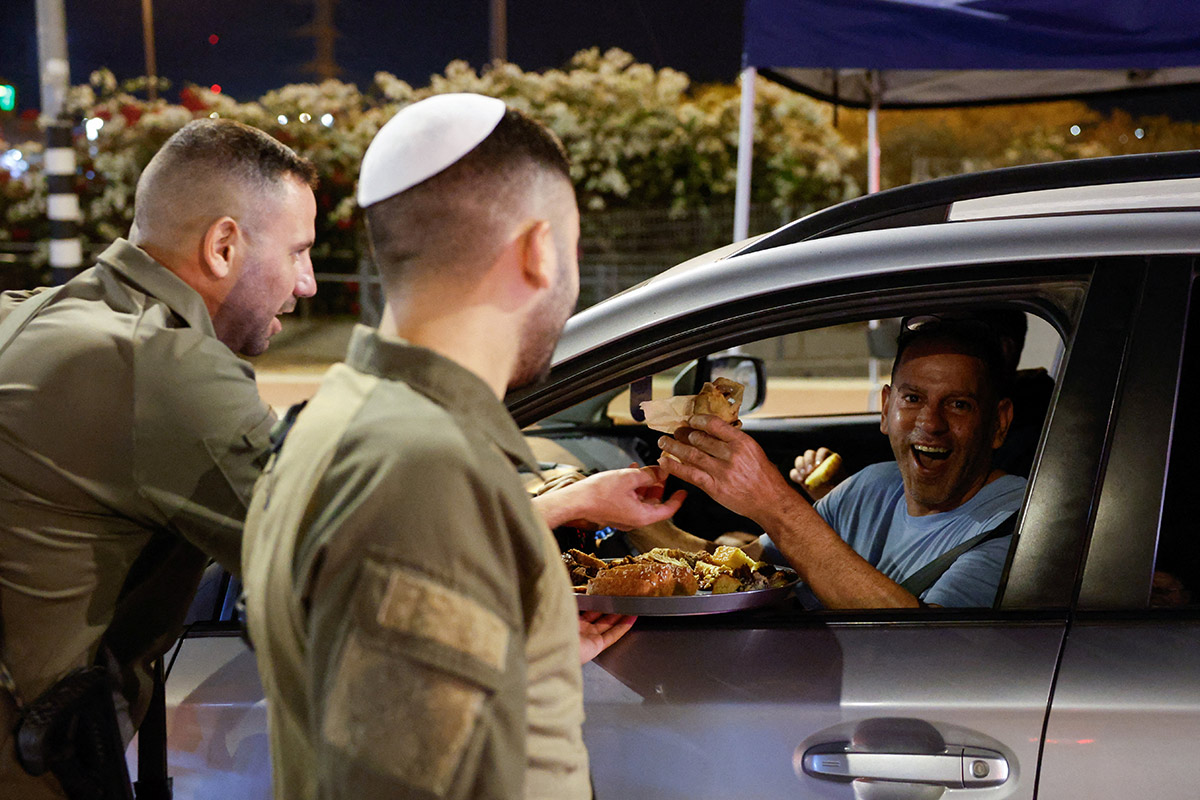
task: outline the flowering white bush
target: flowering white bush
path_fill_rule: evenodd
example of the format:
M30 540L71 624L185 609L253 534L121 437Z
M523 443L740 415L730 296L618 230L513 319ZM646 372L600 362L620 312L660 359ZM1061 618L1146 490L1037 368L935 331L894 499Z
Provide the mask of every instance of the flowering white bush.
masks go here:
M693 86L686 74L670 69L655 70L623 51L590 49L577 53L564 69L530 74L511 64L499 64L479 74L462 61L450 64L443 75L434 77L428 90L411 92L414 100L431 93L470 91L498 97L544 122L561 137L572 159L572 171L583 207L592 210L627 207L666 208L681 211L732 200L736 181L739 93L733 86ZM759 87L754 159L755 201L791 208L828 204L856 193L856 184L843 178L843 165L856 154L830 125L823 105L764 80Z
M362 154L379 127L400 107L435 93L470 91L498 97L544 122L561 137L572 159L572 174L584 209L651 208L683 211L731 201L734 193L739 95L733 86L693 86L685 74L671 69L656 70L620 50L579 52L563 69L534 73L504 62L480 72L459 60L420 89L381 71L367 93L340 81L285 86L247 104L197 86L184 87L177 103L144 100L134 92L145 87L145 79L120 84L108 70L96 71L87 85L71 89L68 108L80 119L102 120L93 140L77 137L84 237L103 242L126 231L132 216L132 196L140 170L169 135L192 119L207 115L233 118L267 131L315 162L322 176L317 198L321 220L318 239L324 249L353 247L356 213L352 194ZM755 200L795 208L829 204L857 192L856 184L845 177L844 164L856 154L830 125L822 105L764 81L759 87L754 155ZM28 238L44 239L44 192L38 168L0 187L0 213L6 228Z

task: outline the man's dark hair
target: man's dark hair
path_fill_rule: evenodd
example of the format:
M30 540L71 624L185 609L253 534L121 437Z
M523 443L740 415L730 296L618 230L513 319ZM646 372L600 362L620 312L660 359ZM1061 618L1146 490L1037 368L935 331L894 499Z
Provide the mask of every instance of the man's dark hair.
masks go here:
M1014 309L981 309L971 312L972 316L986 323L995 331L1008 367L1013 373L1017 370L1028 330L1028 324L1025 312Z
M996 400L1011 396L1016 360L1009 355L1002 337L1013 334L1010 329L1001 330L1001 326L1014 324L1008 317L990 317L983 314L926 314L906 317L902 320L892 372L893 380L907 349L914 343L926 340L934 340L951 345L957 351L984 361L989 382L996 394ZM1020 339L1023 345L1024 331L1022 327ZM1016 359L1020 352L1018 344Z
M556 172L567 180L571 180L569 158L560 140L546 126L515 109L508 108L491 133L469 153L441 174L457 170L483 173L508 169L510 164L524 159L551 172Z
M402 281L423 268L458 269L468 272L488 257L506 223L527 212L525 203L545 200L537 196L546 178L571 186L569 159L561 142L546 126L510 107L493 130L479 145L446 169L406 190L369 206L365 212L370 243L378 269L386 282Z
M239 122L219 118L192 121L171 136L148 164L138 181L135 197L134 226L144 232L155 231L155 223L169 217L175 207L197 199L197 192L211 194L218 186L238 191L248 189L268 193L286 177L297 180L312 188L317 184L317 171L312 163L264 132Z
M241 178L253 183L261 181L276 181L283 177L294 177L314 189L317 182L317 169L311 162L263 131L233 120L217 118L196 120L187 124L168 139L158 153L167 162L176 161L204 165L218 172Z

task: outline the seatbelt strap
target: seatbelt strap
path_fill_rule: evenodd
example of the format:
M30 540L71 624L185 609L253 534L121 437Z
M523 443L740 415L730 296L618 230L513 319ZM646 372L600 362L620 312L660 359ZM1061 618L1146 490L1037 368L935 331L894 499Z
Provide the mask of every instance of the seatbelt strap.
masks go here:
M918 598L935 583L954 562L963 554L989 541L1012 534L1016 527L1017 515L1015 512L994 527L970 539L947 551L907 578L899 586Z

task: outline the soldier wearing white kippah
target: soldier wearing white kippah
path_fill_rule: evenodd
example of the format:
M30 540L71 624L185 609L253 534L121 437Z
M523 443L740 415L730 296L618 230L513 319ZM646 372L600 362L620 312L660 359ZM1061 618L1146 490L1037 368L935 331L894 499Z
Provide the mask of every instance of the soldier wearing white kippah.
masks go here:
M462 94L436 96L403 109L381 129L363 159L358 194L388 301L380 330L356 329L345 363L333 367L262 477L249 512L243 553L248 619L267 696L276 797L543 798L557 800L590 797L579 666L629 629L631 618L579 616L550 526L577 518L629 528L671 516L683 499L655 500L665 474L656 469L615 471L580 482L583 491L550 493L532 506L517 472L518 465L537 471L532 454L501 401L507 390L541 377L577 296L579 219L563 147L548 130L493 98Z

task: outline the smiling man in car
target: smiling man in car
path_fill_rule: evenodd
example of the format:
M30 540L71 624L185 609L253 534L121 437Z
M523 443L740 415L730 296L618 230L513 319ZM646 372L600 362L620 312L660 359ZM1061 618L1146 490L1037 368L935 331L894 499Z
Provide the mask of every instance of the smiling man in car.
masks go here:
M665 456L659 461L670 473L701 488L731 510L752 519L763 528L764 558L786 561L798 571L813 594L826 608L992 606L1007 556L1014 520L1024 494L1025 480L992 468L992 454L1003 442L1012 419L1011 379L996 332L982 320L929 316L904 319L890 385L883 388L881 430L889 438L896 461L869 466L847 480L814 507L792 488L750 436L713 417L700 415L689 420L692 427L659 441Z

